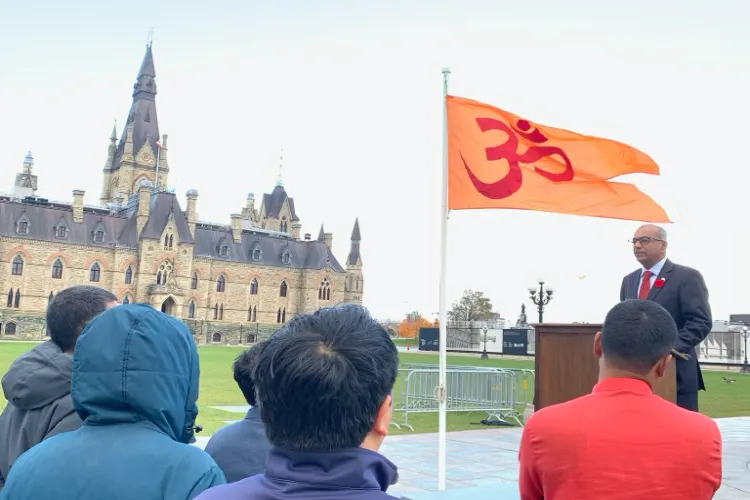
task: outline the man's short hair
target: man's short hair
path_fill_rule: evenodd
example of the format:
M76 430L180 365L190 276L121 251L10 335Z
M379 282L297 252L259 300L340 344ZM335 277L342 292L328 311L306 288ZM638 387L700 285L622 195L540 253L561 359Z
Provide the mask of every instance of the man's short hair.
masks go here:
M102 288L91 286L73 286L62 290L54 296L47 308L46 317L47 329L52 341L59 346L62 351L68 351L74 348L77 338L88 323L96 316L107 309L108 304L118 300L113 294Z
M256 398L254 378L253 373L257 364L259 356L263 349L267 341L263 341L244 351L235 361L233 367L235 381L238 385L247 403L252 406L256 406Z
M628 370L640 374L647 374L662 356L670 352L677 339L678 331L674 320L667 310L653 301L632 299L620 302L608 312L602 328L602 350L607 362L618 368Z
M398 370L398 350L383 327L361 306L346 304L318 310L314 313L298 315L269 339L259 358L255 373L255 381L261 415L270 444L293 451L331 451L359 447L373 427L379 408L393 390Z

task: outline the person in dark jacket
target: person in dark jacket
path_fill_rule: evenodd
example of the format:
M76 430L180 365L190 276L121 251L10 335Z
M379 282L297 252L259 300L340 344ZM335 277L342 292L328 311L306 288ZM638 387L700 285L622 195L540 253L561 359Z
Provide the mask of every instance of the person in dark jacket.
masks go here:
M46 316L47 330L51 339L38 345L14 361L2 380L3 391L8 403L0 416L0 491L11 467L18 457L33 446L54 435L79 428L82 423L75 410L70 396L73 352L76 340L85 326L96 316L108 308L118 304L116 297L104 289L91 286L73 286L59 292L48 305Z
M84 422L79 429L52 437L30 449L16 461L0 494L0 500L133 500L185 500L194 498L205 489L225 482L224 475L209 455L199 448L188 444L193 442L199 385L199 359L196 345L185 323L143 303L113 307L92 320L78 339L73 359L72 396L74 407Z
M254 375L261 416L272 447L267 457L266 472L231 484L210 489L199 496L199 500L270 500L315 499L381 500L396 498L386 494L388 487L397 481L397 467L378 452L388 431L392 416L392 393L398 370L398 351L385 330L360 306L348 304L299 315L272 336L260 354Z
M221 428L209 441L204 450L211 455L224 473L228 484L264 472L268 452L271 447L266 436L264 427L256 401L255 387L253 379L253 371L265 342L261 342L241 354L234 363L234 377L250 407L244 419Z

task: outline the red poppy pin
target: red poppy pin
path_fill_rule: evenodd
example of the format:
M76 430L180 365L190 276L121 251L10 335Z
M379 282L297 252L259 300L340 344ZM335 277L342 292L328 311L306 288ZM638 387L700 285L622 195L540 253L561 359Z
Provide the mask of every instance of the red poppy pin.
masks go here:
M657 288L661 288L665 285L666 281L665 279L661 278L659 279L658 279L654 282L654 286Z

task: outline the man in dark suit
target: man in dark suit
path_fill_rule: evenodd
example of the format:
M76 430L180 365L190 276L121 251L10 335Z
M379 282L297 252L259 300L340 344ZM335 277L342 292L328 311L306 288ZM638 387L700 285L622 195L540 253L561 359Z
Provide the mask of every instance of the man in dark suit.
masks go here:
M694 269L672 263L666 256L667 246L667 233L663 228L653 225L644 225L637 230L632 240L634 253L642 268L626 276L621 285L620 300L635 299L645 299L653 301L665 308L672 316L678 328L678 337L674 349L689 356L688 361L675 357L677 377L677 403L680 407L698 412L698 391L705 388L695 348L702 341L706 338L712 327L712 319L708 291L701 273Z

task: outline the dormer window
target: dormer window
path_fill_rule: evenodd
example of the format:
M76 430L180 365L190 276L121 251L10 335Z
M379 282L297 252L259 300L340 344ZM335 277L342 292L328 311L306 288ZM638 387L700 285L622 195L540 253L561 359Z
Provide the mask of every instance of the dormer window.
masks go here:
M104 226L100 220L96 225L91 233L92 240L96 243L103 243L106 232Z
M94 238L95 242L99 243L103 242L104 236L104 232L101 230L96 230L95 233Z
M219 249L219 256L222 257L227 257L228 253L228 246L226 245L221 245Z
M25 214L17 221L16 232L21 235L27 235L29 231L29 223L28 219Z
M291 254L289 250L287 250L283 253L282 258L282 263L285 265L289 265L291 262Z
M55 228L55 237L58 239L67 239L68 233L68 228L64 221L60 221L60 222Z
M256 245L251 252L251 256L253 261L260 261L262 257L262 252L259 244L256 244Z

